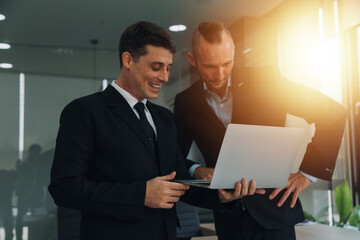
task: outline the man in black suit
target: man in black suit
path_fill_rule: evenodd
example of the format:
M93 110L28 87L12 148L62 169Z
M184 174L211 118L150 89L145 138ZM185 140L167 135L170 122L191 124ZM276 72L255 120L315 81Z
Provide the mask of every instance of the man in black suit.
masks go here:
M88 240L117 239L175 240L176 236L177 217L174 205L180 198L184 201L206 207L225 210L226 204L222 204L245 195L251 195L256 191L255 184L237 183L234 191L205 191L170 181L176 178L190 178L178 146L175 123L171 111L151 103L146 99L156 98L163 84L167 82L175 48L172 38L161 27L148 22L140 22L128 27L122 35L119 43L120 73L118 78L103 92L90 95L75 100L65 107L61 115L59 132L57 137L55 154L51 172L51 181L49 190L57 205L81 210L81 223L80 238Z
M234 65L234 44L230 32L219 22L205 22L199 24L192 37L192 52L188 54L189 61L196 69L201 79L176 96L174 114L178 130L179 141L184 155L187 155L193 142L196 143L206 162L206 167L197 165L190 161L187 162L188 168L195 178L204 179L211 179L226 127L230 123L276 126L284 126L287 113L304 118L308 123L315 123L316 131L315 135L308 147L300 168L299 172L290 175L286 188L272 189L267 189L265 195L246 196L237 201L237 208L232 212L214 211L215 225L219 239L295 239L294 224L304 220L302 208L298 198L298 194L318 178L330 181L331 179L343 133L346 117L345 110L341 105L320 93L296 83L284 79L277 70L269 67L255 68L242 68Z

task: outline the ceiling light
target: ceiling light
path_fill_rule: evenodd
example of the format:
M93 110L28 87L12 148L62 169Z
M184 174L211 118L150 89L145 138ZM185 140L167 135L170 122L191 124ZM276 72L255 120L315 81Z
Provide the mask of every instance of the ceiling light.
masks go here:
M177 32L184 31L188 28L184 25L180 24L176 25L173 25L169 27L169 30L173 32Z
M9 63L0 63L0 68L3 68L8 69L13 68L13 65Z
M0 21L1 21L6 19L5 15L1 14L0 15Z
M11 48L10 44L4 43L0 43L0 49L10 49Z

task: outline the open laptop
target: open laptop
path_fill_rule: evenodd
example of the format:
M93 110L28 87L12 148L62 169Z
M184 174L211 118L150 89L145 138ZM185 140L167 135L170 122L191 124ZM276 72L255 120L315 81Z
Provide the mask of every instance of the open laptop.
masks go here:
M226 131L217 161L212 180L176 180L185 184L214 189L234 189L235 183L240 181L245 177L250 183L250 180L256 180L256 184L257 188L277 188L285 186L292 168L302 144L305 132L305 128L294 128L235 124L229 124Z

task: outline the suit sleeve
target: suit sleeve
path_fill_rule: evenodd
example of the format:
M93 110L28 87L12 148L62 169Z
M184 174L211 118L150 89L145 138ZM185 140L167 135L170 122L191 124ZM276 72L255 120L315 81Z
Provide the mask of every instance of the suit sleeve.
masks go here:
M218 191L210 189L191 186L190 185L190 189L186 191L186 193L182 196L180 200L194 206L210 209L217 211L229 211L233 210L234 206L234 202L225 203L221 203L221 202L218 196ZM179 148L178 150L176 167L177 171L176 179L190 179L191 177L185 166L184 162L184 158Z
M84 213L89 213L103 216L133 219L141 219L144 206L146 181L136 181L128 183L115 182L111 181L99 181L90 178L88 173L91 171L91 166L97 153L96 148L94 132L95 127L90 113L78 99L66 106L61 115L59 132L57 137L55 154L51 172L51 181L49 190L57 205L80 210Z
M282 97L279 104L283 106L287 113L304 118L309 123L315 123L316 131L311 143L309 144L300 168L300 170L312 176L325 180L330 181L333 173L343 134L347 116L344 107L332 99L319 92L312 89L285 79L281 79L279 87L284 95L278 94Z

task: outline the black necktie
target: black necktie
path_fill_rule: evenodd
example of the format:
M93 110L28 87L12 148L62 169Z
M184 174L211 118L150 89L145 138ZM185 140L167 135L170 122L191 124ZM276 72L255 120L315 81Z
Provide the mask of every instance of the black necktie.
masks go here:
M138 102L135 106L135 108L137 111L140 117L140 121L143 126L146 135L150 146L153 151L154 154L156 154L156 138L155 133L152 127L148 121L144 110L145 107L143 103L142 102Z

